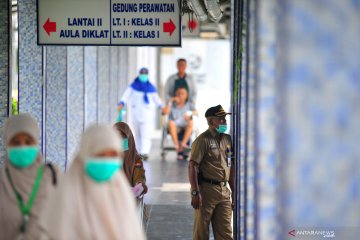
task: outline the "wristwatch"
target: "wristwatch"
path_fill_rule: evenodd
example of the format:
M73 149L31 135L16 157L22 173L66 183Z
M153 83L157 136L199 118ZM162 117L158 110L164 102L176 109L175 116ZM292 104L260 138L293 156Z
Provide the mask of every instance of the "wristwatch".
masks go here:
M197 196L198 195L200 191L198 190L192 190L191 193L192 196Z

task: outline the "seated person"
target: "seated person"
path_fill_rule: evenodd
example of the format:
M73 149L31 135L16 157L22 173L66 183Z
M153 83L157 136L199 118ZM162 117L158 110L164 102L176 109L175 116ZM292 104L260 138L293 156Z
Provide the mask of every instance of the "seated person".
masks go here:
M168 129L174 143L176 150L178 154L178 159L181 160L186 156L183 152L189 148L188 144L192 133L193 128L193 124L192 115L197 115L197 112L192 104L188 100L188 92L186 88L180 85L175 92L175 97L171 98L164 112L168 114L170 113L169 118Z

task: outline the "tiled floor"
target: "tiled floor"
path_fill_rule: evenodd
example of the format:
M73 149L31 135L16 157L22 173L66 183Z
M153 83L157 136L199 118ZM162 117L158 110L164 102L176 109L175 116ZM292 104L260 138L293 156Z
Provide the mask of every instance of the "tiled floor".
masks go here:
M145 196L145 201L148 207L149 213L149 220L147 226L147 235L149 240L171 240L175 239L188 240L192 240L193 218L193 210L190 204L190 186L188 182L188 166L186 161L177 161L175 151L168 152L165 160L161 159L160 140L154 140L149 160L144 163L146 171L147 182L149 187L149 192Z
M148 206L149 214L149 219L147 229L147 235L149 240L188 239L192 239L193 211L190 205L190 198L189 193L190 185L188 184L187 167L187 162L181 162L177 161L175 152L168 152L165 160L161 159L160 140L154 140L149 160L145 164L146 174L149 191L145 197L145 201Z
M170 240L175 239L188 240L192 239L192 232L193 220L192 216L193 212L191 206L175 205L152 205L151 207L150 220L148 225L147 234L149 240Z

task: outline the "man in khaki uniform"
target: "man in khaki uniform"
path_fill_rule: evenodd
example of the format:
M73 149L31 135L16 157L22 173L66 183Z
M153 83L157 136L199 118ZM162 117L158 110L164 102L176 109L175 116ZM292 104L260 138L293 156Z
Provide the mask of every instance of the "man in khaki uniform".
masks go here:
M189 165L189 178L191 186L191 191L192 199L191 204L195 210L195 215L193 240L205 240L209 239L209 224L212 223L215 240L226 240L233 239L232 234L231 222L232 214L232 202L231 193L227 186L227 182L232 190L234 190L234 168L232 167L231 148L232 144L230 135L223 133L227 130L226 117L227 114L220 105L207 109L205 115L209 126L208 130L201 134L193 143L191 149L191 155Z

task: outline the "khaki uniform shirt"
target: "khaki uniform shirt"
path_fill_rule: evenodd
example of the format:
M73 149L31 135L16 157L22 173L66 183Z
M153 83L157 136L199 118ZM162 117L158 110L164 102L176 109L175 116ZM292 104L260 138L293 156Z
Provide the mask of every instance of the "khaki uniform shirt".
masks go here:
M199 170L203 175L203 177L209 179L219 181L228 181L230 174L230 168L228 165L228 158L231 153L231 136L227 134L220 134L215 130L209 129L196 138L191 147L191 157L190 159L199 164Z

